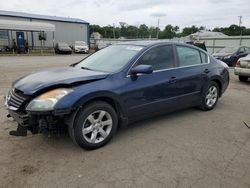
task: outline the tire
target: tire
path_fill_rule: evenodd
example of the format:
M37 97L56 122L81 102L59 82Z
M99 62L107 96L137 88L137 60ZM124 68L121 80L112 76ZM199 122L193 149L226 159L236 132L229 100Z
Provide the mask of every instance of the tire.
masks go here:
M74 138L75 142L82 148L91 150L92 149L96 149L101 147L108 143L112 138L117 129L118 119L117 114L113 107L107 103L101 101L97 101L84 106L83 110L82 110L77 114L74 125L74 135L73 133Z
M248 79L248 77L243 76L239 76L239 80L242 82L246 82Z
M217 83L213 81L209 83L208 87L206 87L206 88L202 94L201 100L201 104L200 106L203 111L208 111L213 109L216 105L219 97L220 91L220 90Z

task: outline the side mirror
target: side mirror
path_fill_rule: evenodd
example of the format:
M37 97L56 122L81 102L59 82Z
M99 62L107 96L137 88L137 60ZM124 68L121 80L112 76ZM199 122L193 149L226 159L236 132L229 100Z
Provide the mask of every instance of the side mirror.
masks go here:
M130 70L130 74L132 75L143 74L151 74L153 71L153 67L150 65L145 65L141 64L143 65L139 65L135 67L134 67Z

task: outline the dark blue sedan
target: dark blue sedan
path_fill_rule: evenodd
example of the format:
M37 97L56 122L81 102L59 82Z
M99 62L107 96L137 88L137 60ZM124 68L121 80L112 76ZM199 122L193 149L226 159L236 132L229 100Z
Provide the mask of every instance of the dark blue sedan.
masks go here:
M8 117L13 117L18 124L17 130L9 132L11 135L20 136L26 136L28 130L34 134L46 131L58 130L66 125L73 141L82 147L88 149L93 149L101 147L109 141L116 131L119 125L125 125L131 122L185 108L197 106L206 111L211 110L215 107L218 100L225 91L229 83L229 74L228 67L225 63L218 61L201 49L190 45L179 43L155 42L132 42L128 43L122 43L110 46L91 55L83 60L68 67L57 68L31 74L21 78L13 83L12 87L9 93L6 97L5 104L9 113Z

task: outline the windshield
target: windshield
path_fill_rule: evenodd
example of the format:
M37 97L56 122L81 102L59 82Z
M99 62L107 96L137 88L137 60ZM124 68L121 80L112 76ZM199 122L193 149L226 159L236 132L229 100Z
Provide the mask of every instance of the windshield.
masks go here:
M83 41L77 41L76 40L75 45L78 45L83 46L87 44Z
M105 48L97 52L83 60L78 64L77 63L76 67L80 67L86 69L101 71L106 72L117 72L129 62L142 48L143 47L132 45L112 45L110 46Z
M232 53L236 52L238 48L236 47L226 47L221 49L217 52L220 53Z

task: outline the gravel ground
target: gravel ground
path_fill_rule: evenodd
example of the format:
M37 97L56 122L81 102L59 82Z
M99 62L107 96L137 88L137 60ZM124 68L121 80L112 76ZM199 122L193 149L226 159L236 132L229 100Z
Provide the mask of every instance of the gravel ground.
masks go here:
M217 187L233 188L238 187L250 187L250 131L243 125L242 120L250 122L250 83L240 83L231 69L231 79L230 86L213 111L205 112L195 109L188 109L134 124L123 130L119 130L113 140L103 148L93 151L86 151L73 144L68 136L57 136L47 137L43 135L29 135L25 137L13 137L8 135L9 131L15 129L16 123L6 117L7 113L3 106L3 97L10 87L12 81L25 74L50 67L69 65L81 59L84 55L70 55L68 56L31 57L0 57L0 106L0 183L0 187L98 187L102 188L109 187L195 187L206 187L210 188Z

